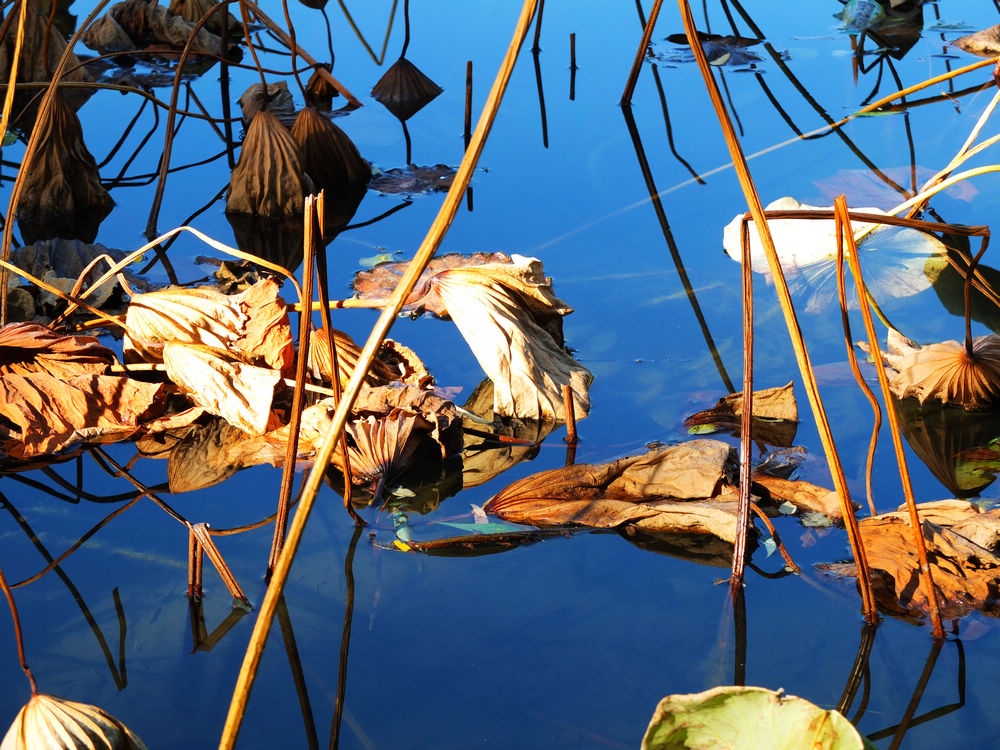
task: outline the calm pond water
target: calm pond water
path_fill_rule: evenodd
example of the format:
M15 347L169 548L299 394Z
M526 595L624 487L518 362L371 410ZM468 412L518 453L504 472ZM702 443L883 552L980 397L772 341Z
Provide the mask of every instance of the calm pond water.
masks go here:
M846 534L780 517L774 522L803 574L775 577L783 563L760 547L747 574L745 630L734 623L721 580L728 570L641 548L614 533L578 534L481 557L437 557L397 551L391 513L368 508L369 527L356 534L337 494L327 489L316 504L286 590L287 617L271 634L240 736L241 747L304 747L329 744L340 670L345 669L340 748L636 748L659 698L738 682L786 690L828 708L839 703L865 635L855 586L820 574L812 564L849 558ZM741 379L740 269L722 250L722 228L746 206L691 52L665 38L683 30L675 5L666 2L633 98L634 134L618 103L642 32L634 4L546 2L535 57L529 35L464 206L442 244L441 252L504 251L540 257L559 297L576 309L565 321L567 343L594 374L592 415L581 423L576 462L603 462L687 437L684 417L713 404ZM860 71L834 2L745 4L755 32L726 0L696 8L699 26L727 35L732 14L741 36L766 36L749 57L715 68L736 121L763 202L787 195L818 206L845 192L851 205L889 208L904 199L913 168L921 181L950 160L993 95L990 90L955 93L989 80L988 68L911 96L940 98L902 113L858 118L838 132L774 146L857 110L866 101L976 60L947 42L1000 21L995 3L924 3L922 31L898 60L867 39ZM210 747L217 743L255 616L251 611L196 651L186 590L187 531L155 505L141 500L86 541L57 570L15 591L25 628L28 660L44 692L101 706L126 722L154 749ZM927 628L887 618L875 632L866 679L847 713L881 747L893 746L899 723L909 722L901 747L994 747L1000 720L992 705L1000 651L996 620L975 614L960 620L938 654ZM456 166L462 158L466 63L473 60L473 120L478 114L515 25L517 2L414 2L407 57L445 91L407 122L413 164ZM11 582L31 577L134 490L86 455L81 460L4 478L3 570ZM384 171L407 164L407 146L400 122L368 93L403 45L403 3L349 3L357 28L377 54L388 32L386 59L379 66L347 23L341 3L327 5L336 54L335 74L365 105L337 120L368 160ZM440 206L443 194L384 195L370 190L328 253L332 283L343 297L362 259L381 253L411 258ZM222 140L205 122L187 119L177 137L171 164L207 163L170 175L158 224L161 232L186 222L225 243L236 244L219 195L230 179ZM847 368L838 312L829 306L801 316L853 493L861 500L870 413ZM758 387L795 382L802 420L794 443L806 451L798 476L825 486L832 485L772 287L756 276ZM164 497L185 518L223 528L253 523L273 514L281 472L258 466L209 489ZM565 464L566 448L558 427L537 451L490 481L446 496L432 512L409 514L411 536L424 540L456 532L439 521L471 522L470 510L519 477ZM440 386L454 389L461 404L484 375L452 323L403 319L390 334L419 352ZM962 337L961 306L929 289L882 306L898 327L920 342ZM140 247L155 186L144 178L111 189L117 206L101 226L96 241L125 251ZM88 147L102 163L141 104L138 98L100 90L79 110ZM153 173L162 150L164 117L147 108L102 170L104 179ZM217 539L219 547L253 604L261 602L271 526ZM945 222L987 225L999 213L995 178L986 176L939 195L932 206ZM12 718L28 696L10 635L0 664L0 716ZM884 512L903 501L887 435L875 464L876 504ZM299 4L290 9L302 45L321 61L329 57L323 16ZM180 281L202 278L212 269L194 260L215 251L186 235L168 251ZM205 566L204 631L210 634L235 610L217 574ZM912 452L910 463L919 500L954 496ZM212 115L221 115L219 68L192 80L192 88ZM363 341L376 315L369 310L338 311L334 324ZM151 487L166 482L166 462L144 458L133 465L134 476ZM672 235L665 235L640 167L646 159ZM3 201L24 145L5 148ZM258 79L251 70L233 69L231 99ZM695 299L719 354L717 367L694 309ZM695 295L689 297L670 253L674 244ZM108 450L122 464L135 453L125 444ZM351 616L349 647L341 649L346 607ZM287 70L288 58L268 54L269 66ZM158 99L169 100L169 85L155 86ZM570 71L572 33L578 70Z

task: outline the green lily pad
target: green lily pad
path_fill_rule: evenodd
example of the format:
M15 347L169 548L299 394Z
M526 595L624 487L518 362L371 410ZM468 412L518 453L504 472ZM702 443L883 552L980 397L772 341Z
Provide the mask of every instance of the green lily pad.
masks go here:
M642 750L756 750L863 750L873 747L843 715L833 710L825 710L801 698L759 687L722 686L697 694L668 696L659 703L643 739Z

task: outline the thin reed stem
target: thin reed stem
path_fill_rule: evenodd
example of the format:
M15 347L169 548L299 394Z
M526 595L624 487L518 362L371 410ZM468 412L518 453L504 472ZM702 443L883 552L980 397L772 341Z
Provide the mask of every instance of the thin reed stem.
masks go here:
M37 684L33 675L27 664L23 640L23 635L19 615L13 595L2 569L0 567L0 584L7 599L13 622L19 659L21 667L29 681L32 697L38 694Z

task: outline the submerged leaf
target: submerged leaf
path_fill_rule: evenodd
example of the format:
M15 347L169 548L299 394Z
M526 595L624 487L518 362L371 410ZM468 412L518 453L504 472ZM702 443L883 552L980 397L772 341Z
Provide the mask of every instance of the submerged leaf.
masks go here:
M147 750L141 739L120 721L96 706L74 702L43 694L35 694L19 712L0 745L0 750L27 750L37 748L60 750Z
M745 750L803 750L862 750L871 746L845 717L836 711L823 709L802 698L759 687L723 686L695 694L667 696L659 703L642 740L642 750L712 750L726 748Z
M865 272L866 284L872 293L897 298L912 296L928 288L932 284L923 271L928 257L947 252L947 247L933 235L913 229L875 225L867 222L851 221L851 231L856 235L872 227L878 227L859 242L859 260ZM779 260L793 292L808 294L806 311L817 312L836 302L836 241L835 220L831 219L769 219L768 224ZM763 246L753 220L748 225L752 270L769 275L769 268ZM741 253L740 227L743 215L739 214L725 227L723 243L726 254L740 263ZM770 203L765 210L784 211L799 210L806 211L833 209L802 204L789 196ZM878 208L867 207L852 209L863 213L885 214ZM857 307L856 294L848 303Z

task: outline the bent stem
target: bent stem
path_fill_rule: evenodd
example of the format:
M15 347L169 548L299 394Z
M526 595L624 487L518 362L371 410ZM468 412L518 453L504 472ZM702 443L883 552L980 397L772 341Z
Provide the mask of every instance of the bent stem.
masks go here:
M387 308L381 313L359 357L354 370L334 413L330 427L317 453L313 467L304 484L300 503L290 526L285 545L279 556L242 664L220 741L220 750L231 750L235 744L278 601L286 581L310 512L323 481L327 465L377 351L427 265L433 257L458 210L490 131L536 8L537 0L525 0L513 35L467 150L438 214L393 294Z
M885 367L881 360L876 333L868 304L862 304L861 309L869 344L875 357L875 367L886 408L890 432L893 442L901 481L908 511L920 568L919 575L929 606L934 638L941 639L944 635L932 573L929 566L923 532L915 501L903 447L898 418L892 399ZM866 289L857 254L857 248L849 231L842 232L847 241L848 260L858 291ZM850 218L845 197L841 195L835 200L835 210L843 226L850 227Z
M7 599L13 622L18 653L20 664L30 683L31 693L33 697L38 695L37 683L31 671L26 662L22 631L18 611L10 588L4 575L2 568L0 568L0 584Z
M688 0L678 0L687 38L697 61L725 137L742 188L763 244L773 280L823 446L831 471L858 571L865 618L873 622L878 617L866 558L846 481L810 360L768 225L743 152L722 100L719 90L698 39Z

